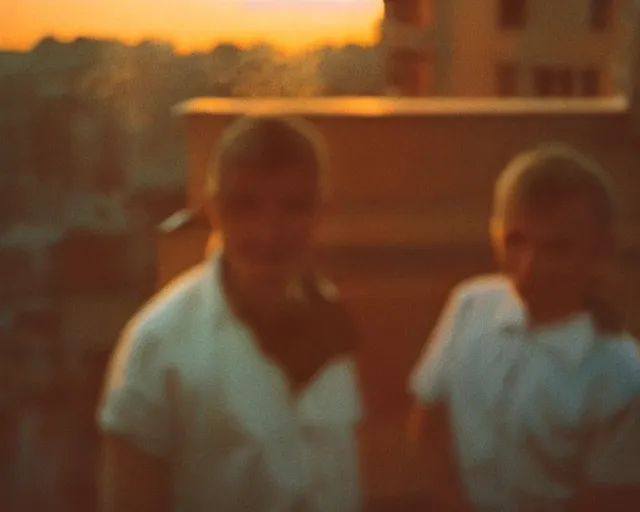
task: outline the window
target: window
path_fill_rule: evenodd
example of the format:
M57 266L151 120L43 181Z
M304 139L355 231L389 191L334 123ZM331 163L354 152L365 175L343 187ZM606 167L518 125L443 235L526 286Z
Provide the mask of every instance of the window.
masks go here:
M527 0L500 0L499 7L499 26L503 29L520 29L526 27L527 15Z
M582 96L593 97L600 95L600 83L601 79L600 74L598 70L594 68L587 68L581 71L582 92Z
M553 95L553 72L551 68L541 66L537 66L534 71L534 95L540 97L548 97Z
M574 86L573 73L571 69L565 68L561 68L556 70L555 69L555 73L556 87L557 95L564 97L570 97L575 95Z
M570 97L575 95L574 78L573 72L570 68L543 66L537 66L534 70L533 78L534 82L534 95L540 97Z
M496 92L498 96L505 97L515 96L518 94L519 68L516 63L502 62L497 65L496 70Z
M613 18L613 0L590 0L590 25L592 30L597 31L602 31L607 29L612 24Z
M425 27L430 26L434 19L434 9L433 0L420 0L419 10L418 15L418 19L420 26Z
M432 0L387 0L385 3L385 16L388 18L398 22L410 24L422 27L426 26L430 23L432 15Z
M429 60L421 53L408 50L395 51L390 61L389 80L391 87L406 96L420 96L430 94L432 87L432 72Z

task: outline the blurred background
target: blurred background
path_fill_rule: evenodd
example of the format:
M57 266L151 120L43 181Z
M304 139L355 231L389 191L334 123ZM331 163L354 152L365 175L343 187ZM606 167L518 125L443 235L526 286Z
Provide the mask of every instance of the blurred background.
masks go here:
M435 216L423 203L441 204L450 238L475 221L484 224L491 182L504 156L547 137L564 135L590 144L622 169L627 193L637 192L638 139L627 123L636 84L633 63L638 48L634 0L94 0L0 0L0 493L0 511L91 511L95 505L95 473L98 448L93 416L108 355L128 317L179 268L200 258L201 238L193 245L175 233L191 222L198 223L197 212L184 210L198 170L193 163L201 131L209 143L217 129L194 126L193 117L215 115L222 102L193 104L176 115L175 106L197 96L229 101L221 121L264 98L278 98L316 117L336 147L338 194L343 215L333 216L343 242L334 237L326 262L344 283L363 331L370 338L368 382L390 391L377 410L384 411L402 395L403 380L451 283L471 272L491 267L486 246L463 261L429 244L419 219ZM495 131L494 139L480 139L481 128L474 119L452 127L451 120L464 118L479 103ZM383 343L399 335L407 346L388 372L375 362L389 362ZM465 216L451 216L462 207L453 192L463 187L478 195ZM414 167L435 160L429 185ZM432 185L452 170L458 181L439 188ZM537 105L545 115L532 121L526 105ZM433 111L449 105L443 120L433 121ZM462 159L457 138L472 152ZM383 326L376 324L386 313L392 318ZM492 140L499 148L497 157L490 155ZM379 159L366 154L375 143ZM371 117L385 121L375 129ZM520 125L522 138L512 138Z

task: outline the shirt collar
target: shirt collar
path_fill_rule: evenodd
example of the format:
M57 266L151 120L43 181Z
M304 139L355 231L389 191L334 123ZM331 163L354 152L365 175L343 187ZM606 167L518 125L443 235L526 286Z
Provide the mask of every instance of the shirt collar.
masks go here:
M223 257L221 248L205 260L205 279L207 283L204 293L204 300L214 315L214 325L219 327L221 322L227 322L246 333L254 346L275 363L287 376L290 384L295 391L299 391L307 387L325 365L334 358L345 354L350 350L352 339L341 339L350 335L350 331L346 331L341 321L342 317L330 308L318 304L313 290L308 290L307 285L316 286L315 276L311 277L313 284L306 281L298 283L289 290L291 303L273 325L260 327L251 321L250 315L240 317L225 291L223 280Z
M538 343L548 349L551 354L569 366L578 366L585 360L593 346L596 336L596 330L590 315L586 312L578 313L558 323L538 328L530 328L526 307L511 284L509 285L507 293L503 301L498 308L496 318L500 331L511 336L524 336L533 343Z
M595 339L595 328L589 314L585 312L579 313L560 323L540 329L534 331L534 342L540 343L546 347L556 356L570 366L578 366L583 363L594 345Z
M508 283L505 294L497 309L496 315L496 319L499 329L504 332L510 334L524 333L528 325L528 318L525 306L516 291L510 283Z

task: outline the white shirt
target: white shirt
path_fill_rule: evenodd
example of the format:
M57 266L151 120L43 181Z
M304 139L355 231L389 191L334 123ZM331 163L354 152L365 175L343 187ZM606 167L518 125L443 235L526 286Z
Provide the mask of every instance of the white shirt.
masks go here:
M199 512L205 510L271 512L288 511L304 500L308 511L353 511L360 507L355 429L362 413L354 364L347 356L332 360L323 367L307 386L294 397L282 370L263 354L251 331L234 316L225 299L219 277L219 263L216 257L184 275L158 295L128 325L114 353L99 414L101 430L122 436L147 453L172 461L176 512Z
M597 334L589 315L585 313L553 326L537 330L527 328L526 310L507 280L498 275L465 282L452 295L432 338L411 377L410 386L418 401L424 404L443 402L448 404L461 474L472 504L481 511L514 510L561 510L580 484L640 485L640 361L635 340L628 335L605 338Z

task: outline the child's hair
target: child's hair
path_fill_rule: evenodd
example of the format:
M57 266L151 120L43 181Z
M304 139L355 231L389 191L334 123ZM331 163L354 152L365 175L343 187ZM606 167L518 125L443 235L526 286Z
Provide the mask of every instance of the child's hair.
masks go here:
M214 197L219 191L222 177L224 173L239 167L246 167L258 169L264 172L270 172L285 168L293 168L312 173L317 179L320 195L324 197L328 187L327 151L325 141L321 134L309 123L300 118L280 116L246 115L237 119L224 131L211 156L208 167L207 188L207 197Z
M494 193L494 218L498 220L502 218L509 203L513 200L521 201L528 207L538 210L549 208L574 197L587 197L593 206L597 221L605 230L610 230L614 227L618 214L618 200L615 188L609 175L597 162L569 146L558 143L544 144L536 149L519 154L508 164L497 181Z

